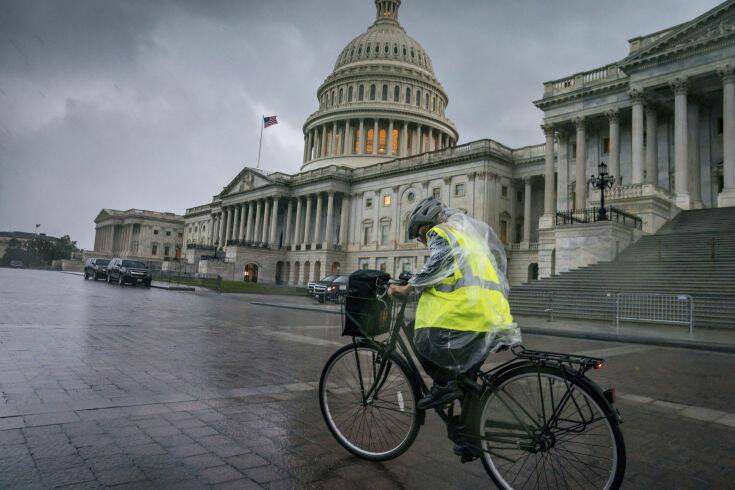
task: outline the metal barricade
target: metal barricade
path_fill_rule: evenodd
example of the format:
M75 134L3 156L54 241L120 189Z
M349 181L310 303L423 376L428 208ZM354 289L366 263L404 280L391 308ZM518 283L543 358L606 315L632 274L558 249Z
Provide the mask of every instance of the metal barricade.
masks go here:
M644 293L617 293L616 328L619 329L620 320L684 325L689 325L689 335L693 335L693 319L694 303L691 295L675 295Z

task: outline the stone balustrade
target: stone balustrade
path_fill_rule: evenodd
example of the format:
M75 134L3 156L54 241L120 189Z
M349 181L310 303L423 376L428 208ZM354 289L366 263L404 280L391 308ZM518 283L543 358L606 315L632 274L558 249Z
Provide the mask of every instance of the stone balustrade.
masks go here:
M614 81L623 78L627 76L618 68L616 64L610 64L595 69L575 74L565 78L544 83L544 97L550 97L572 91Z

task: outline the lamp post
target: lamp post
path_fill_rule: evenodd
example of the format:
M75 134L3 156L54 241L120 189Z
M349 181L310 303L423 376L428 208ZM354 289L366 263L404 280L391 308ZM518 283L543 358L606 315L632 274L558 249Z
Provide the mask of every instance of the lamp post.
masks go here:
M588 182L593 188L600 190L600 205L597 218L598 221L603 221L608 219L605 207L604 194L606 188L611 188L615 181L615 177L608 174L607 169L607 164L603 160L598 166L598 176L592 175Z

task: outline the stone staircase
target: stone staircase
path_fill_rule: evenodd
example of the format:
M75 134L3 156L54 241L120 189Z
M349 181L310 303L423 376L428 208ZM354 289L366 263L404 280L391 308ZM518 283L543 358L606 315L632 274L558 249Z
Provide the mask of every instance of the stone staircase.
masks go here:
M517 315L547 315L547 309L552 308L555 317L603 320L615 320L615 297L618 292L631 292L670 294L688 294L694 298L694 327L735 328L735 207L682 212L653 235L644 236L626 249L613 261L603 262L511 288L510 302L513 313Z

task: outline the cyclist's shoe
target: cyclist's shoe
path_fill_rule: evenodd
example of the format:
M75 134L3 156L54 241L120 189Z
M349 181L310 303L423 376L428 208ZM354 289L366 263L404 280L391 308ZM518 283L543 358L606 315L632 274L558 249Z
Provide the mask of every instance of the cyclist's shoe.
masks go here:
M473 453L470 447L460 444L455 444L453 448L454 455L461 457L461 462L464 463L473 461L477 457Z
M451 402L461 396L461 392L458 387L455 381L451 381L445 385L434 384L429 393L419 400L417 407L422 410L426 410L440 406L446 403Z

